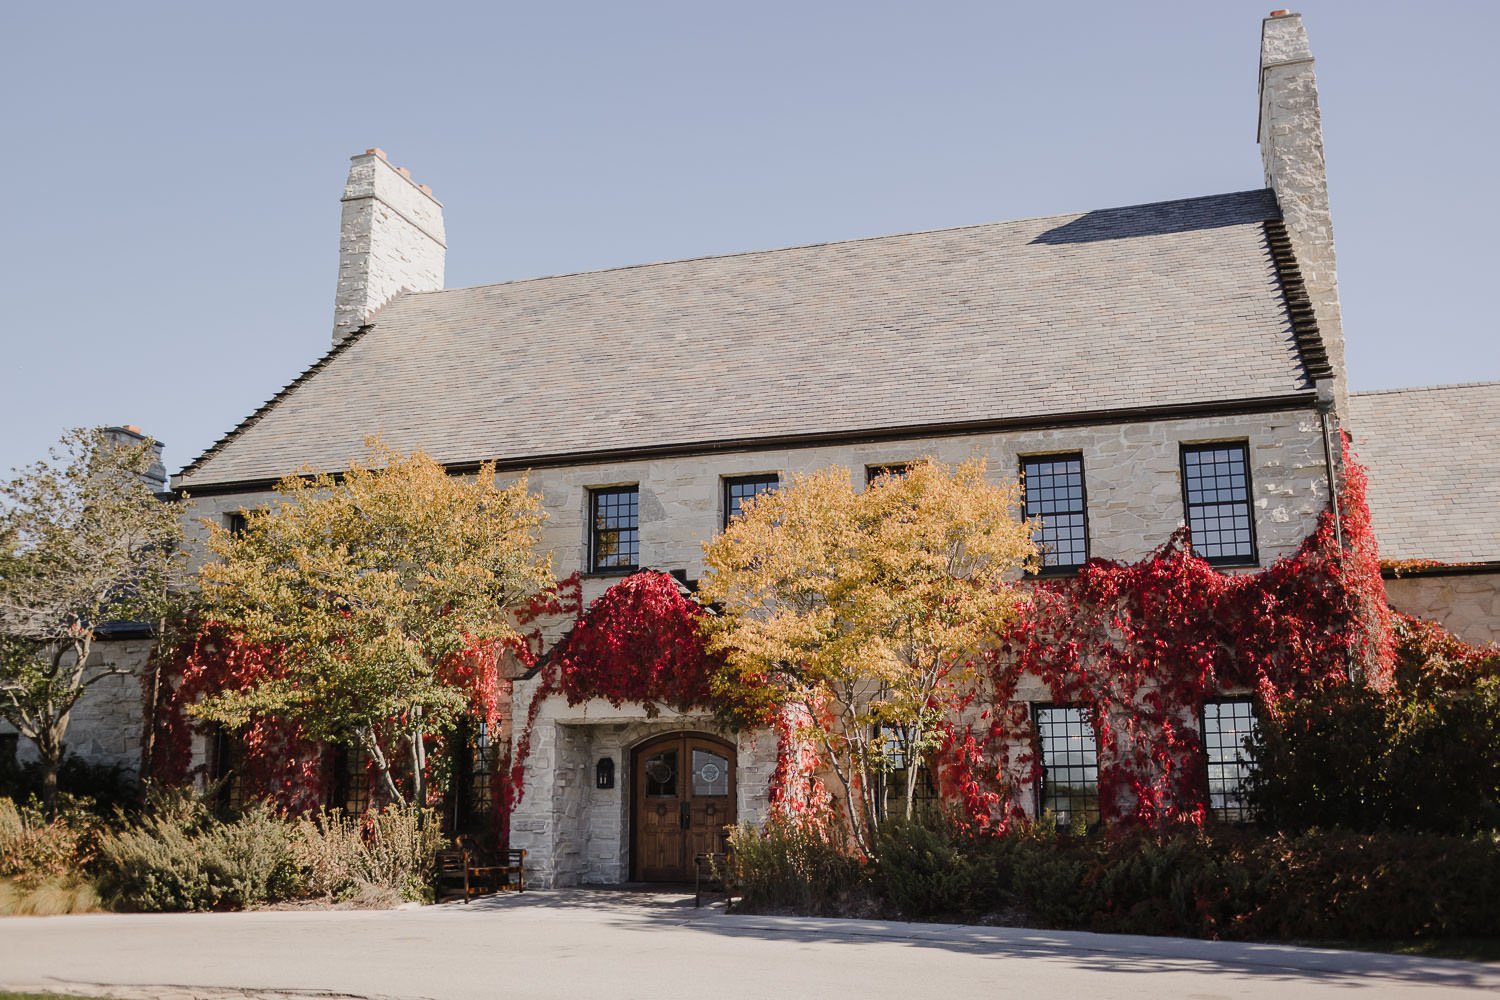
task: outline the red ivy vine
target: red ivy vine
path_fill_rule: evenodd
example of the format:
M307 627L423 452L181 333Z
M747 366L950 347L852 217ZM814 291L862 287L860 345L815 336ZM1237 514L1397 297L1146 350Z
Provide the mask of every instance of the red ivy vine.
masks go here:
M186 640L175 646L156 664L157 708L147 776L168 784L182 784L204 770L207 762L195 769L191 764L196 722L187 715L186 708L203 697L226 690L246 690L277 671L277 654L273 648L243 641L212 624L189 632ZM264 798L287 812L304 812L320 808L327 799L331 782L328 753L322 745L306 738L297 724L264 717L253 722L238 734L242 750L238 764L239 778L246 800Z
M1021 803L1040 776L1027 705L1016 701L1024 677L1040 682L1052 701L1083 706L1096 723L1101 811L1113 823L1151 827L1203 822L1207 812L1199 718L1204 701L1228 691L1252 691L1265 710L1321 685L1358 681L1382 687L1392 675L1393 639L1365 493L1367 479L1345 444L1339 523L1328 511L1298 550L1259 573L1226 575L1193 553L1182 531L1140 563L1091 560L1073 578L1036 583L1015 623L983 661L984 688L953 694L954 717L938 769L941 789L976 829L1002 830L1024 814ZM706 611L667 574L647 571L624 577L585 610L577 573L536 598L518 615L522 628L548 617L573 618L572 628L544 658L539 628L518 645L476 647L442 666L449 680L470 693L472 711L498 739L508 734L513 681L503 666L508 655L539 676L523 724L495 771L494 800L503 837L508 812L519 802L535 724L545 698L560 693L575 705L590 699L688 710L714 707L708 682L717 665L704 646ZM183 707L209 692L246 687L276 668L275 653L208 628L163 662L151 773L167 781L187 779L192 730ZM290 809L314 808L325 800L328 783L326 753L291 725L264 719L246 730L245 787ZM784 710L773 719L779 750L770 792L773 814L792 820L827 813L828 793L816 777L821 763L795 735L797 721Z
M648 715L655 715L662 706L684 711L710 706L708 680L715 663L706 650L701 624L708 611L691 598L670 574L642 570L612 585L584 611L576 576L560 583L561 601L544 596L527 615L528 620L572 610L577 616L571 629L537 666L541 677L529 704L525 723L517 737L509 771L508 803L512 808L524 796L524 770L535 722L545 698L561 692L572 706L599 697L618 707L628 702L646 705Z
M954 727L940 769L975 828L1001 830L1023 814L1020 801L1041 776L1028 711L1014 700L1024 677L1043 683L1052 701L1082 706L1094 722L1098 748L1100 808L1105 821L1153 828L1204 821L1208 809L1199 718L1204 701L1228 691L1253 691L1264 710L1321 685L1358 681L1380 686L1389 683L1395 652L1366 496L1366 474L1349 453L1346 441L1340 506L1342 539L1330 510L1298 550L1257 574L1225 575L1193 553L1183 530L1150 557L1132 565L1093 559L1072 578L1036 584L1019 618L986 661L988 709L975 724Z

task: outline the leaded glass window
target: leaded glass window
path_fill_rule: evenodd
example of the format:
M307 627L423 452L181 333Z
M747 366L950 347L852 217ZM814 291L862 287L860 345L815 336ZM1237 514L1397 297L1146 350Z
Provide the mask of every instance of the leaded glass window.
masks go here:
M900 478L906 476L911 468L910 463L895 463L866 466L866 479L867 485L871 485L881 478Z
M1244 700L1208 702L1203 709L1203 735L1206 755L1210 809L1221 819L1231 822L1245 822L1253 819L1253 811L1248 800L1248 783L1256 764L1252 749L1252 741L1259 728L1252 703Z
M775 474L724 478L724 522L725 526L741 513L742 506L745 500L776 489L779 485L779 476Z
M1069 828L1080 822L1089 826L1099 821L1098 770L1097 742L1092 721L1084 709L1076 706L1035 706L1033 712L1043 771L1039 792L1039 813L1052 812L1059 828Z
M491 738L490 727L484 719L476 719L471 723L470 740L471 765L469 776L469 807L472 815L487 817L493 812L494 771L496 762L495 748Z
M1242 442L1183 446L1182 455L1185 512L1194 551L1211 563L1247 564L1257 562L1253 522L1247 445Z
M1042 571L1074 569L1088 560L1088 534L1082 454L1022 458L1022 467L1026 519L1038 518L1042 524L1032 536L1040 551Z
M729 794L729 763L727 757L696 747L691 751L692 761L692 773L691 788L693 796L725 796Z
M594 489L590 496L591 507L590 566L592 572L629 571L638 568L639 552L639 487L633 486Z

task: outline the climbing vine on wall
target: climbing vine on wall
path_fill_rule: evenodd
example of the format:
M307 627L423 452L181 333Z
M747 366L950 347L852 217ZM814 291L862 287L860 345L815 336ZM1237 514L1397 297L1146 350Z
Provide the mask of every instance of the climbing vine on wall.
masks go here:
M179 640L173 642L156 664L157 705L148 774L152 779L169 784L183 784L212 765L208 760L193 767L193 743L198 724L186 709L204 696L226 690L244 690L277 672L276 650L244 641L211 624L199 627L183 626ZM254 720L236 735L241 747L235 769L245 800L264 798L290 813L318 809L326 801L331 781L324 746L306 738L297 724L264 717Z
M1146 559L1130 565L1094 559L1071 578L1035 583L1016 620L983 658L977 686L954 697L937 768L940 790L980 830L1002 830L1019 818L1040 773L1027 706L1017 700L1026 677L1044 689L1048 700L1082 706L1096 723L1102 813L1113 823L1151 827L1203 822L1207 809L1199 718L1204 701L1226 691L1252 691L1263 710L1324 684L1388 684L1394 659L1391 630L1365 494L1365 473L1348 452L1346 441L1338 518L1328 511L1298 550L1258 573L1224 574L1194 554L1183 532ZM500 823L520 799L535 724L544 700L559 693L574 705L593 698L681 710L723 708L707 683L715 670L702 630L709 614L668 575L647 571L623 578L585 610L576 573L538 596L518 615L523 628L549 618L573 621L571 629L544 658L541 629L508 646L479 645L441 665L443 677L469 694L471 713L498 734L506 730L514 673L502 668L507 656L539 676L522 723L494 774L494 801ZM192 727L184 707L211 691L246 688L277 666L274 650L247 644L211 627L200 630L162 659L151 773L168 781L188 778ZM270 796L286 808L313 808L326 800L329 780L326 752L287 723L261 719L246 729L242 779L249 794ZM778 753L771 791L772 810L785 818L826 814L828 793L817 778L822 764L797 735L798 721L785 710L765 719L777 736Z
M1259 573L1224 574L1193 553L1185 532L1179 532L1154 554L1136 564L1091 560L1072 578L1037 583L1018 620L987 657L982 711L976 720L952 728L942 763L945 785L964 804L969 821L979 829L1002 829L1023 814L1021 803L1041 776L1029 714L1016 700L1024 677L1042 683L1050 701L1082 706L1094 724L1098 747L1100 812L1108 822L1149 827L1202 823L1207 813L1200 720L1203 702L1226 691L1252 691L1264 711L1275 711L1279 702L1322 685L1361 682L1380 687L1390 682L1394 646L1365 492L1366 478L1346 444L1338 520L1330 509L1298 550Z
M157 660L155 676L146 679L155 688L152 746L147 772L153 780L178 785L216 769L223 771L226 762L203 760L195 767L192 762L195 733L202 732L202 723L192 717L191 706L203 698L226 691L244 691L280 673L276 649L246 641L216 624L184 624L179 629L181 634ZM282 810L295 813L319 809L330 801L338 749L308 738L296 722L262 714L234 733L233 777L245 802L266 799ZM438 674L446 683L466 693L472 717L497 728L509 703L510 681L501 675L500 664L510 646L502 643L478 643L439 664ZM433 805L453 765L445 737L430 735L426 739L428 776L441 779L431 783ZM392 757L400 740L394 730L377 734ZM378 782L370 781L371 805L385 804Z
M545 698L560 693L573 705L599 697L618 707L626 703L644 704L651 716L664 707L683 711L710 707L708 680L713 662L705 647L701 622L708 613L668 574L644 570L624 578L606 590L591 606L583 610L576 577L560 583L557 596L544 595L527 617L533 620L543 615L575 612L574 626L537 665L540 679L534 690L523 727L517 736L509 772L508 799L513 806L524 795L524 766L530 751L533 727Z

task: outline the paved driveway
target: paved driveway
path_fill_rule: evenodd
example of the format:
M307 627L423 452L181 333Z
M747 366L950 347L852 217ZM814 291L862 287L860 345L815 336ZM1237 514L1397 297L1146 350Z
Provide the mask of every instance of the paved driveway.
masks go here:
M283 911L234 914L118 915L0 919L0 987L90 990L140 999L275 995L463 999L474 998L649 998L653 1000L759 998L1047 998L1175 998L1426 997L1492 994L1500 989L1500 967L1438 960L1210 942L942 925L725 915L719 908L693 910L690 898L576 890L507 895L464 904L380 912Z

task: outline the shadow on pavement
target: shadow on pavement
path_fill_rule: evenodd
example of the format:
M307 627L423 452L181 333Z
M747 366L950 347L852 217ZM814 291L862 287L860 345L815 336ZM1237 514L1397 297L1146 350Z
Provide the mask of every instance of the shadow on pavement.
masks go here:
M602 920L621 929L649 932L665 923L719 936L868 946L880 942L955 954L1059 962L1081 970L1109 973L1213 972L1253 978L1258 982L1320 981L1376 989L1394 982L1449 988L1500 990L1500 968L1455 960L1295 947L1284 945L994 927L724 913L723 903L696 909L691 891L626 886L532 891L485 897L466 904L471 912L501 918L511 912L544 910ZM465 904L451 903L445 908L463 908Z

